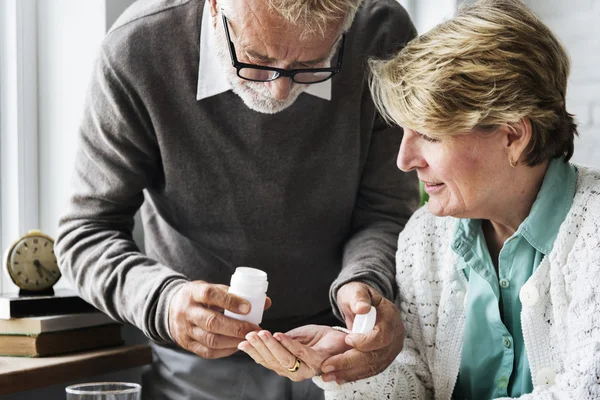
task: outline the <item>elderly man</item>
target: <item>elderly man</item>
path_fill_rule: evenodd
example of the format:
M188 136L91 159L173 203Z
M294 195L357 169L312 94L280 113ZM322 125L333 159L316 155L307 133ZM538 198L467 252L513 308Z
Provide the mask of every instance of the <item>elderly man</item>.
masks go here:
M394 163L402 132L385 125L377 114L366 84L366 60L395 52L416 34L406 12L394 0L350 0L157 0L136 2L118 21L104 40L92 80L82 126L70 205L60 224L57 252L64 275L77 287L81 296L116 319L137 325L152 341L155 359L144 381L144 397L160 399L317 399L323 395L312 383L294 384L255 363L236 347L259 326L225 317L223 309L246 314L250 303L227 293L226 283L237 265L251 266L268 272L271 309L267 310L261 327L282 332L305 324L336 324L334 312L349 325L356 314L366 313L373 304L378 310L377 334L348 336L353 349L325 361L322 369L338 381L352 381L382 371L400 351L404 335L397 308L389 301L394 299L394 256L397 235L417 204L418 191L415 176L397 172ZM141 206L147 253L142 255L132 239L133 216Z

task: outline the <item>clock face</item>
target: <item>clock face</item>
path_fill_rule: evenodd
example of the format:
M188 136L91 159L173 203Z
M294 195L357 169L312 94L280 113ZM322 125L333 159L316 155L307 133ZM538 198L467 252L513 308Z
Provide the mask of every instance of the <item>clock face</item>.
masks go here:
M26 236L14 245L7 258L7 265L8 271L13 281L21 288L26 290L35 291L43 290L51 287L57 282L61 275L54 252L54 244L52 240L42 236Z

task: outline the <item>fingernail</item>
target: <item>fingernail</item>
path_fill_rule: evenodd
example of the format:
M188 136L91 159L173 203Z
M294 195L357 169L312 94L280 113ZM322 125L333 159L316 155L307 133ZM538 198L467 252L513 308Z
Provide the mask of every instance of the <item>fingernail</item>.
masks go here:
M279 334L277 333L276 332L273 336L277 341L281 342L282 339L281 338Z
M323 372L325 373L329 373L334 371L335 369L335 367L330 365L331 366L327 366L322 369Z
M338 385L342 385L346 383L346 381L344 380L336 380L336 381Z
M353 340L348 336L346 336L345 339L346 344L348 344L350 346L354 347Z
M323 374L322 376L321 374L321 379L325 382L330 382L335 380L335 376L331 374Z
M250 310L250 306L248 304L244 303L238 307L239 312L245 314L249 312Z

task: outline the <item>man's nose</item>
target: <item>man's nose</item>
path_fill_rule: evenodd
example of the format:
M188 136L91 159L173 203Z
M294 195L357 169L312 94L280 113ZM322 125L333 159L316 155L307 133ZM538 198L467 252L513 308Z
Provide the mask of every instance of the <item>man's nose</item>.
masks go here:
M293 83L290 77L281 77L271 82L267 82L268 88L270 92L272 97L277 100L285 100L289 96Z

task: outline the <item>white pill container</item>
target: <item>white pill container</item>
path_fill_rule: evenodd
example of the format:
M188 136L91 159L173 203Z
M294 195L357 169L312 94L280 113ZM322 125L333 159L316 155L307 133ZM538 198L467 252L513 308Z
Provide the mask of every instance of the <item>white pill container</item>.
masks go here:
M268 286L267 274L263 270L242 266L237 268L231 278L229 292L245 299L251 303L251 311L247 314L239 314L226 310L224 314L228 317L243 321L247 321L259 325L262 321L266 297L266 293Z

